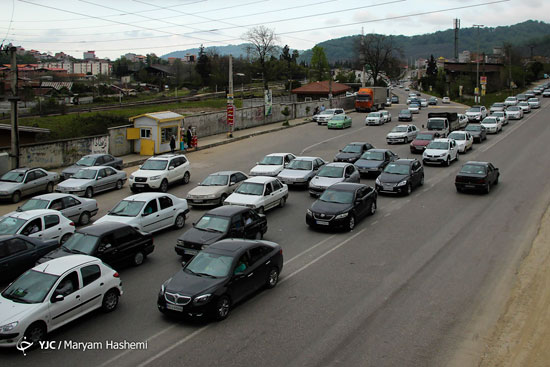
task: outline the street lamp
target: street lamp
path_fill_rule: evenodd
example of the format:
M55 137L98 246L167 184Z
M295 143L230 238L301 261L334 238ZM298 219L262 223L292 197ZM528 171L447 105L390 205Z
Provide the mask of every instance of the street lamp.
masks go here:
M244 81L243 77L246 75L243 73L235 73L235 75L240 77L241 81L241 98L243 101L244 104Z
M484 25L476 24L475 24L472 26L477 27L477 45L476 66L476 103L480 103L481 98L480 97L481 92L480 94L479 66L479 29L485 26Z

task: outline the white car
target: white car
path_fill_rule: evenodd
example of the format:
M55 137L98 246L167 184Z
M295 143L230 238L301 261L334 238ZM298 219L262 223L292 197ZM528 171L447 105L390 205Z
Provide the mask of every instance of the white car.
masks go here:
M52 194L39 195L32 198L16 209L19 211L25 211L37 209L51 209L60 211L64 216L78 224L83 225L88 224L91 218L97 214L98 210L97 200L93 199L82 198L71 194L50 193Z
M384 116L385 120L385 122L391 122L392 118L392 116L390 112L386 110L381 110L380 113Z
M550 97L550 89L545 89L543 93L542 94L543 97L545 98Z
M186 218L189 211L188 205L186 200L167 193L141 193L127 197L118 203L104 216L98 219L95 223L110 222L114 222L125 223L143 232L152 233L170 227L177 229L181 229L185 224Z
M449 139L454 139L457 145L459 153L465 153L470 149L472 149L473 145L473 139L472 135L468 132L464 131L455 131L448 135Z
M245 180L249 178L243 172L237 171L221 171L209 175L197 186L188 192L186 199L191 206L202 206L223 205L223 201Z
M536 97L531 97L533 98L529 98L527 102L529 102L528 103L532 109L537 109L541 107L541 105L539 99Z
M0 347L14 347L24 338L24 342L37 345L46 338L48 333L95 310L100 308L105 312L113 311L117 306L123 291L118 273L97 258L85 255L76 254L51 260L38 265L22 274L0 294Z
M512 106L516 106L518 103L518 98L513 96L509 96L511 97L507 97L503 104L507 107Z
M314 120L319 124L317 125L327 124L330 119L332 119L333 116L337 114L342 114L346 112L344 110L340 108L335 108L337 109L327 109L324 111L315 116L314 115Z
M469 121L468 117L464 114L458 114L458 118L459 126L460 128L464 128L468 123Z
M92 198L92 196L100 192L114 189L121 190L127 179L127 175L126 172L118 170L112 167L106 166L94 166L81 169L69 178L58 184L56 188L56 192L71 194Z
M428 107L428 103L427 99L423 98L420 99L421 107Z
M129 177L129 185L132 192L138 192L144 190L159 190L166 193L169 185L178 182L185 184L189 183L191 173L190 164L185 155L179 154L162 154L164 155L155 156L148 159L135 171Z
M407 124L409 125L397 125L387 134L386 139L387 144L399 143L400 142L407 143L415 139L418 132L418 130L415 125Z
M43 241L56 240L62 245L75 231L75 224L58 211L50 209L37 209L20 212L14 211L0 218L0 235L7 234L20 234L39 239Z
M420 110L420 106L416 103L411 103L408 108L410 112L414 114L418 114Z
M482 126L485 127L487 133L498 133L503 130L502 129L502 122L499 117L493 116L487 116L481 123Z
M277 178L271 177L264 177L260 176L251 178L243 182L236 191L232 194L224 201L224 205L240 205L255 209L262 215L265 211L277 206L284 207L288 196L288 186L280 182Z
M449 104L451 101L449 97L443 97L442 99L442 103L445 104Z
M433 163L444 164L449 167L451 161L458 160L458 147L455 141L452 139L444 138L446 139L435 139L428 145L423 153L423 163L428 164Z
M524 112L523 114L523 109L517 106L511 106L506 109L506 115L510 121L512 119L518 120L523 118Z
M381 112L371 112L366 116L365 121L365 125L381 125L385 123L386 121L385 117L383 116Z
M334 184L342 182L360 183L360 174L357 168L352 163L334 162L325 165L310 182L308 187L310 195L317 197L321 195L328 187Z
M479 122L483 120L487 115L487 110L485 106L473 106L467 110L465 114L468 117L469 121L475 121Z
M497 111L493 113L492 112L491 116L494 116L500 119L502 123L503 126L508 124L509 123L508 116L507 116L505 111Z
M322 168L327 162L318 157L311 157L304 156L300 157L296 157L289 165L278 174L277 178L283 183L289 185L308 185L310 180L316 175L320 168Z
M530 104L526 101L521 101L523 102L519 102L517 106L521 108L523 110L524 114L529 113L531 112L531 108Z
M267 155L251 169L249 175L252 176L271 176L273 177L278 175L296 156L291 153L274 153Z
M501 111L505 111L506 106L505 105L504 103L500 102L495 102L497 103L493 103L493 106L492 104L489 111L492 115L493 112Z

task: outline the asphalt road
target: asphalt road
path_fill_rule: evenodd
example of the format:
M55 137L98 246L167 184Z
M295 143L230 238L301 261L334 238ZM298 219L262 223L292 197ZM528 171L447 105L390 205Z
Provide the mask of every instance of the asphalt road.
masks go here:
M539 219L550 200L549 102L546 98L542 107L519 121L512 121L499 135L492 135L449 167L425 167L425 184L407 197L380 196L377 213L359 223L354 232L334 233L309 230L305 223L305 212L314 200L304 190L291 190L287 206L267 212L269 229L264 238L281 244L284 250L285 264L279 285L273 290L260 292L235 308L227 320L217 323L196 323L165 318L156 308L156 298L160 285L180 269L180 259L173 250L179 231L167 230L155 235L156 249L142 266L120 270L125 293L117 310L111 314L93 313L51 334L50 339L58 341L148 341L147 350L36 350L24 356L18 350L0 350L2 366L143 366L147 365L220 366L438 366L448 364L463 341L475 339L498 305L492 304L494 292L511 274L535 234ZM267 153L280 152L318 156L330 161L350 141L367 141L379 148L386 147L385 135L397 122L397 112L406 106L402 104L388 108L394 117L391 123L381 126L364 126L364 113L352 113L353 127L338 132L312 123L189 154L192 167L191 184L171 187L170 192L182 197L208 174L219 170L236 169L246 172ZM493 162L501 171L501 182L488 195L457 194L453 184L455 174L466 160L485 160ZM125 189L97 195L101 216L131 191ZM408 145L391 145L390 149L402 157L411 157ZM418 128L425 123L429 107L413 118ZM205 212L193 209L184 230ZM452 104L436 110L463 112L462 107ZM2 205L0 213L8 212L14 206ZM398 90L402 103L406 100L404 90ZM362 179L363 183L374 185L374 179ZM478 315L490 315L480 321Z

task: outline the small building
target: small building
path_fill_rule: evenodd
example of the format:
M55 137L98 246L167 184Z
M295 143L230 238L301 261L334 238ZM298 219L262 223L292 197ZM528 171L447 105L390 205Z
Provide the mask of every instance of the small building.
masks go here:
M297 95L299 100L304 101L308 96L314 100L318 100L321 98L328 98L329 92L329 81L316 81L318 82L313 82L292 90L292 93ZM345 95L346 91L352 90L350 86L340 83L336 82L332 82L332 94L334 98L334 96Z
M177 148L181 140L184 116L174 112L168 111L142 114L128 119L133 123L134 128L127 128L127 140L134 140L134 152L143 155L152 155L164 153L170 151L170 142L171 136L175 136Z

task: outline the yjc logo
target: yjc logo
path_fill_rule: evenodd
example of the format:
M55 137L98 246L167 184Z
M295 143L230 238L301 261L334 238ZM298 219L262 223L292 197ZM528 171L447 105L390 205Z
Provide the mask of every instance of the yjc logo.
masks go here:
M16 346L17 349L23 352L24 356L26 356L26 350L30 348L35 343L31 342L27 342L26 339L26 337L20 338Z

